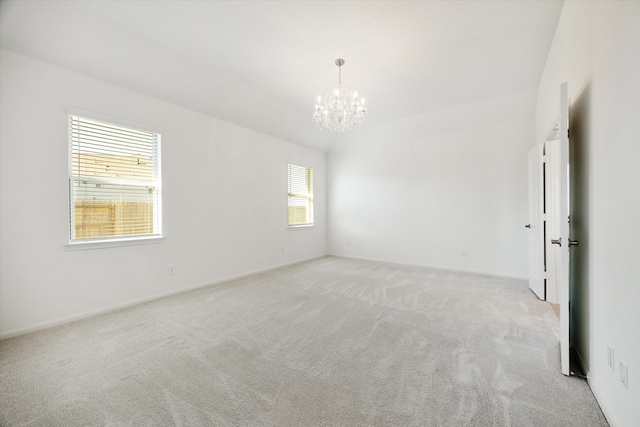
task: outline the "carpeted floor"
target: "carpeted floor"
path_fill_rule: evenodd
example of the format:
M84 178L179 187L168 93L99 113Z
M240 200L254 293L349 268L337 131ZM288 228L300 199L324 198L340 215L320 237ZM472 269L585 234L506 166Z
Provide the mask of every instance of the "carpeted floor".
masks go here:
M4 426L490 426L604 426L608 425L585 381L560 374L557 316L549 304L538 301L524 281L381 263L327 257L158 300L121 311L6 340L0 342L0 423Z

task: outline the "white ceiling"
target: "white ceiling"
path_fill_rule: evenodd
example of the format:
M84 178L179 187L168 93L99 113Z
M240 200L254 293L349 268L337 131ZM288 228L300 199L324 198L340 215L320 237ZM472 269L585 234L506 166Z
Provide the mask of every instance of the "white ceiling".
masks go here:
M315 98L337 84L336 57L346 58L341 79L366 98L370 113L363 127L510 93L536 89L562 7L562 1L549 0L519 1L256 1L1 1L0 6L0 41L2 47L282 139L327 151L335 137L316 128L311 119Z

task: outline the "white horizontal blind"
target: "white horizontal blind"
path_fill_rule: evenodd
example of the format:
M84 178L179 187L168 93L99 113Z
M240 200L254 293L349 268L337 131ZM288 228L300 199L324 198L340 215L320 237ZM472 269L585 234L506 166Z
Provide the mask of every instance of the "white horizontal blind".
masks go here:
M98 240L117 238L161 235L160 170L160 135L153 132L134 129L85 118L74 115L69 115L69 135L70 235L71 241Z
M313 169L305 167L289 164L288 167L288 226L313 225Z

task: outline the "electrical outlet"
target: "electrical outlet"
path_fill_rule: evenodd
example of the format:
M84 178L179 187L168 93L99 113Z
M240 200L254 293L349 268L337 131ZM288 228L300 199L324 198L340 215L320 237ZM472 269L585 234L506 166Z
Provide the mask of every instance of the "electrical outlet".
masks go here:
M619 368L620 380L625 388L628 389L628 365L626 364L622 361L620 361L619 366Z
M169 266L168 269L168 274L170 275L174 275L175 273L175 267L173 266Z
M284 254L285 252L285 248L283 247L281 247L281 253Z
M350 247L351 245L351 241L347 241L346 244L347 247Z
M462 258L463 257L467 257L467 250L465 249L463 249L461 253Z
M611 369L615 370L614 365L614 350L611 346L607 346L607 358L608 364L611 368Z

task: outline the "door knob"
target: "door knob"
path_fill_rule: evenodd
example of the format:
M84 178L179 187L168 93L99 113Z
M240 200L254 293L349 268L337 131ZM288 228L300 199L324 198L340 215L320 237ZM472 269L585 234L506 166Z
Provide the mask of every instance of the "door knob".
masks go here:
M579 242L576 240L574 240L568 239L569 246L577 246Z
M561 237L557 239L551 239L551 243L554 244L558 244L556 245L561 246Z
M526 223L525 228L531 228L531 224L527 224Z

